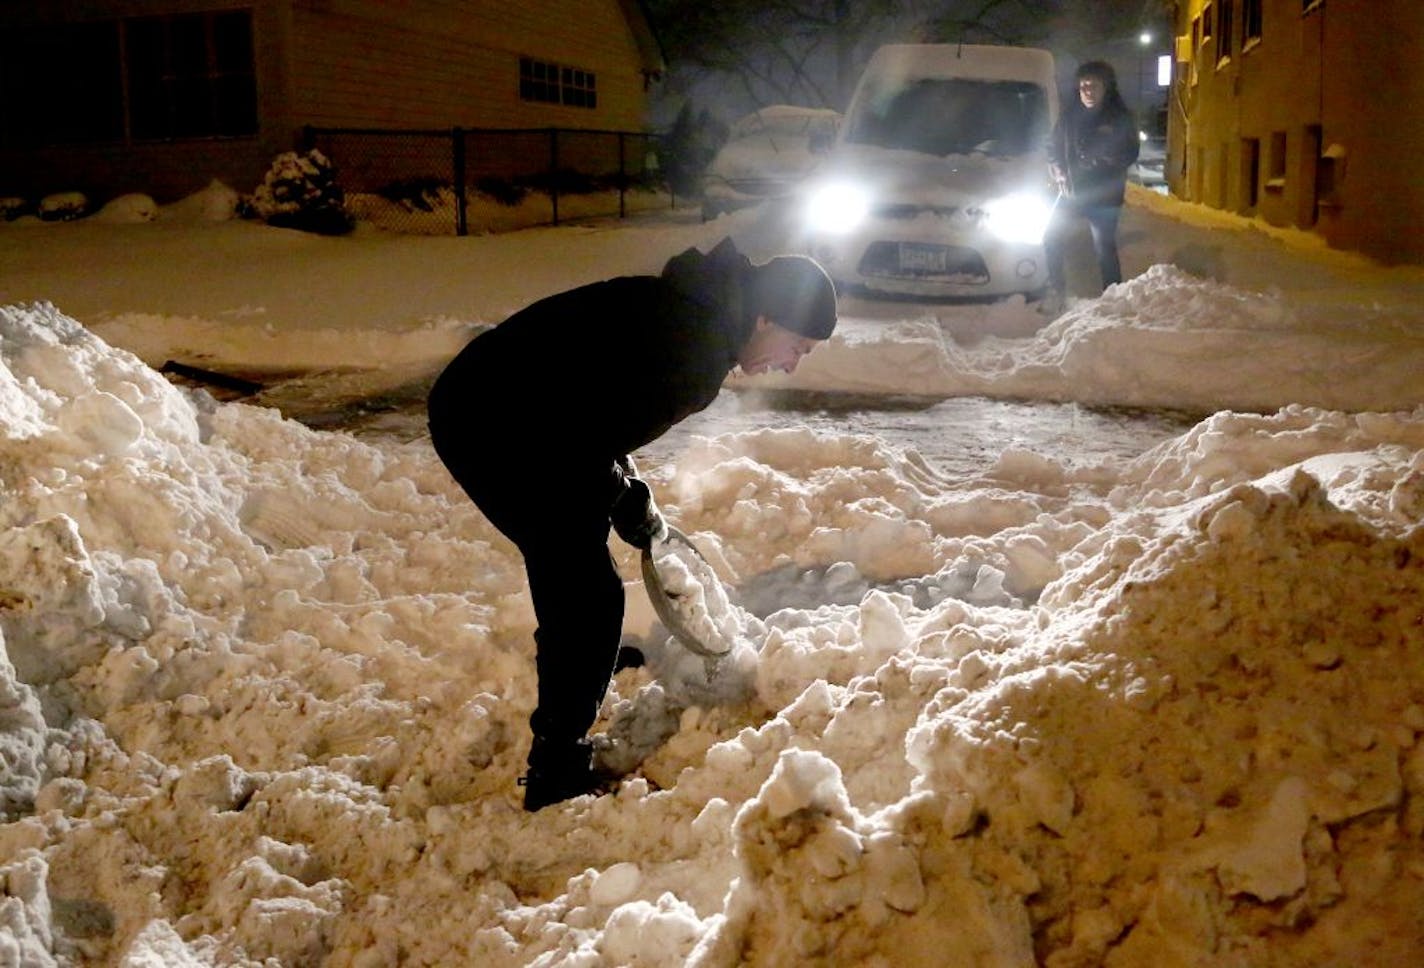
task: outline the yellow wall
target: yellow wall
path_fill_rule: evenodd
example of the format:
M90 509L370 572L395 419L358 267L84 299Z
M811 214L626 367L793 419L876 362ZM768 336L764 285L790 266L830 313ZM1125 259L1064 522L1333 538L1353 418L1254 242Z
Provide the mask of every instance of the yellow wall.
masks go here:
M1177 35L1190 39L1193 19L1210 6L1214 20L1222 2L1234 4L1234 37L1229 58L1220 61L1221 38L1215 37L1193 50L1193 63L1178 61L1172 90L1169 179L1174 195L1259 217L1270 223L1315 229L1334 246L1359 250L1387 262L1424 262L1424 180L1416 172L1424 141L1424 4L1416 0L1324 0L1305 12L1301 0L1263 0L1261 40L1243 50L1243 0L1183 0L1178 9Z

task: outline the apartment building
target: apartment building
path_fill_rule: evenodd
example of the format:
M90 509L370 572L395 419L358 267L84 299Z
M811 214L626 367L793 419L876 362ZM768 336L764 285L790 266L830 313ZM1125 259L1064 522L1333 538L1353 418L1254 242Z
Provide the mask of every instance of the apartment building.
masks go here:
M1386 263L1424 263L1424 179L1418 166L1424 157L1424 3L1419 0L1181 0L1175 6L1176 53L1169 103L1168 182L1173 195L1271 223L1318 232L1331 246L1362 252Z

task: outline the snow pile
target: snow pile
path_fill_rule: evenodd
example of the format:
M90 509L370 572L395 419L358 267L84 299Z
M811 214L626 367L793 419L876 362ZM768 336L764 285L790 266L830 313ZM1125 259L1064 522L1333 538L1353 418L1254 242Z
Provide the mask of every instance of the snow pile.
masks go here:
M690 542L678 532L670 531L662 538L654 541L643 569L643 576L655 605L663 606L660 615L669 626L669 631L679 633L695 651L720 655L730 652L738 640L756 632L759 623L734 604L715 571Z
M139 224L155 220L161 211L152 196L140 193L128 193L116 197L108 201L92 217L100 222L108 222L118 224Z
M869 334L837 335L782 383L814 389L894 393L910 390L934 396L967 394L1076 401L1087 404L1177 408L1209 413L1218 409L1271 410L1284 400L1334 409L1396 409L1413 407L1419 400L1417 373L1424 370L1424 346L1417 307L1357 310L1320 318L1310 303L1289 298L1278 292L1256 292L1199 278L1171 265L1155 264L1094 300L1075 300L1067 312L1028 339L986 339L969 347L958 343L934 317L896 323ZM1368 384L1350 377L1369 373Z
M381 964L776 965L791 964L1000 965L1413 963L1424 948L1424 664L1424 411L1348 415L1296 406L1263 417L1223 412L1129 464L1076 467L1010 448L982 481L948 481L917 456L862 437L769 430L710 439L650 475L662 507L746 602L757 602L765 639L700 672L651 666L619 673L603 723L637 773L612 795L523 814L516 794L533 698L532 619L518 555L476 512L423 444L375 446L181 390L47 305L0 309L0 632L0 926L0 960L30 964ZM634 553L614 543L637 600Z
M235 218L241 201L241 195L235 190L216 179L203 189L159 209L159 217L184 222L222 222Z

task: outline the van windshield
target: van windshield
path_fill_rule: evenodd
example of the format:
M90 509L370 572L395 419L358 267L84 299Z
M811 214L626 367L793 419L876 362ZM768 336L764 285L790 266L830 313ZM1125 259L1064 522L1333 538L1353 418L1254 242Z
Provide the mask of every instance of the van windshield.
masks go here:
M846 141L894 149L902 149L941 156L977 152L998 155L1021 155L1040 146L1047 134L1046 96L1042 87L1029 81L993 81L958 78L915 78L906 82L871 89L856 110L847 130Z

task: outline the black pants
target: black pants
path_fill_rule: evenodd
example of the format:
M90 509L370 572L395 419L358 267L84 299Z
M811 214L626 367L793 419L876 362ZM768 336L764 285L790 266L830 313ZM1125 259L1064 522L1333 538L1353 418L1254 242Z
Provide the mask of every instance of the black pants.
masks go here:
M1103 290L1110 285L1121 282L1121 271L1116 239L1121 205L1084 205L1065 201L1059 205L1044 241L1049 283L1053 289L1066 294L1065 261L1066 242L1075 218L1080 217L1086 220L1089 226Z
M621 637L624 608L623 585L607 545L610 528L612 461L582 460L519 444L504 452L485 441L476 450L461 431L445 431L444 413L432 408L431 427L433 445L452 475L494 526L517 546L523 557L538 627L535 634L539 700L529 722L537 743L531 758L543 754L556 757L583 738L592 726L612 676ZM457 426L468 428L468 417L461 414Z

